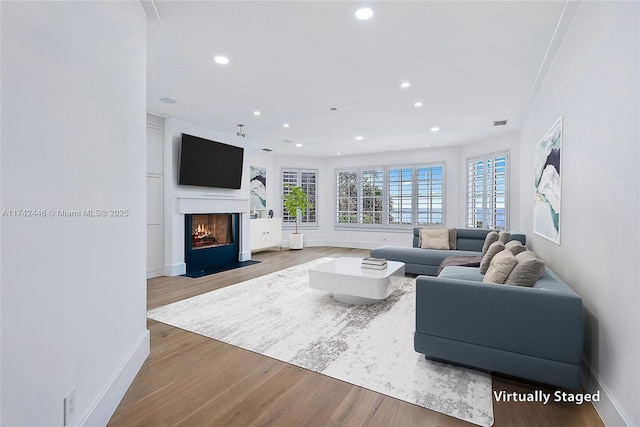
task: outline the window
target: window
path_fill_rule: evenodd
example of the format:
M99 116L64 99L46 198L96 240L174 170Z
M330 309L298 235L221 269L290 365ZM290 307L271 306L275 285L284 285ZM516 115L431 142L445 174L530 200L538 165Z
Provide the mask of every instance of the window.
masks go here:
M508 153L506 152L467 160L467 227L473 228L506 229L508 225Z
M317 178L318 174L317 170L298 169L290 168L282 169L282 195L286 194L290 191L286 185L301 186L307 195L313 207L308 208L302 213L299 224L301 226L317 226ZM295 216L291 216L283 206L282 213L283 225L294 225L296 221Z
M341 170L336 171L336 192L337 200L336 225L341 226L374 227L410 227L414 225L442 225L444 218L444 164L435 165L368 168Z

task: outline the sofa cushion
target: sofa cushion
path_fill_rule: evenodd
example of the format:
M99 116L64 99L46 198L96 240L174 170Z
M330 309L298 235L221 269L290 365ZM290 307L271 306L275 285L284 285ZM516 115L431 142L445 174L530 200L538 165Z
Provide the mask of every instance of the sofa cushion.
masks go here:
M486 235L483 247L482 248L482 252L484 255L487 251L490 245L498 240L498 232L494 231L491 231Z
M505 249L510 251L516 256L520 253L526 251L526 248L520 241L514 240L505 244Z
M510 239L510 233L504 230L500 230L498 233L498 241L499 241L504 244L508 243Z
M420 230L421 242L421 249L432 249L449 250L450 246L449 241L449 229L430 229L424 228Z
M531 251L525 251L516 255L515 258L517 263L507 277L504 283L512 285L531 287L541 277L545 270L545 263L541 260Z
M455 250L453 251L435 250L393 245L385 245L370 251L370 256L378 258L384 258L388 260L404 262L406 264L433 266L434 272L430 274L435 275L438 267L444 259L450 256L478 256L480 252Z
M516 265L517 261L514 255L509 251L503 250L494 256L484 277L483 282L488 283L503 284L508 276Z
M480 282L483 280L483 276L476 267L452 266L447 266L438 274L438 278L455 279L472 281L476 282Z
M484 275L487 271L492 260L494 256L505 249L505 245L500 241L496 241L490 245L486 252L483 256L480 265L480 273Z

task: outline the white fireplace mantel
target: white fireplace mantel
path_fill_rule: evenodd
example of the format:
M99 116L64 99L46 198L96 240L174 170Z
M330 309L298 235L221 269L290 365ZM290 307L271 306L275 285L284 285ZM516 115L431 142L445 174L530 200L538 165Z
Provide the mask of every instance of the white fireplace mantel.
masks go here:
M196 214L219 213L238 213L249 214L249 198L243 198L217 196L205 197L191 197L177 197L178 205L178 212L181 214Z

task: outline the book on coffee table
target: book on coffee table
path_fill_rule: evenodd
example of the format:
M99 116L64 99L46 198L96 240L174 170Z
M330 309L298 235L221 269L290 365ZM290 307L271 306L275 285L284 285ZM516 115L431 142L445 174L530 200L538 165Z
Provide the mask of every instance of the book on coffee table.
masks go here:
M361 267L364 269L379 270L383 270L387 268L387 263L385 259L368 257L363 259L361 263Z
M367 257L362 259L362 264L365 265L365 264L370 265L386 265L386 259L369 257Z
M362 269L373 270L383 270L387 268L387 264L386 263L382 265L364 264L363 263L361 267Z

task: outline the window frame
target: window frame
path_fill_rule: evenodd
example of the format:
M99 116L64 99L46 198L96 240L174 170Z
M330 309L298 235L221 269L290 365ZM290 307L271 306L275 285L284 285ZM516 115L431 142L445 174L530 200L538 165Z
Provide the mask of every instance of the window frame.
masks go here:
M315 194L311 195L308 194L310 200L313 204L313 208L308 208L307 212L303 214L301 218L297 219L299 229L315 229L319 228L318 207L319 170L311 168L304 168L282 167L280 174L280 204L282 223L282 229L295 229L296 225L296 221L292 221L288 213L283 205L283 199L285 192L285 185L290 184L296 186L304 186L303 178L303 174L315 174L314 184L315 188ZM291 181L285 181L285 173L296 174L295 182ZM305 217L309 217L309 211L313 211L315 217L315 221L305 221Z
M360 229L379 230L383 229L390 230L396 229L401 230L411 229L416 226L425 227L444 227L446 220L446 173L447 169L445 160L439 162L397 165L373 166L364 166L349 168L335 168L334 173L334 227L338 229ZM439 168L443 169L440 181L442 206L441 211L442 224L418 224L420 199L425 196L419 193L419 169L426 168ZM392 210L390 204L392 198L390 172L394 170L402 170L410 169L410 175L411 188L409 194L411 209L411 220L406 223L395 223L390 221ZM361 194L363 173L369 172L378 169L382 174L382 218L380 223L363 223L362 201L365 196ZM340 206L338 186L340 173L357 173L357 196L356 210L357 222L338 222L342 211L338 210Z
M510 173L511 167L510 150L505 150L467 158L465 161L465 209L465 223L467 228L509 230L510 218L510 190L511 182ZM478 179L471 179L472 165L478 165L478 162L482 162L483 173L481 182L482 187L471 195L472 187L472 182L478 182ZM503 186L505 190L498 192L497 188L500 178L495 177L497 174L495 165L498 160L504 158L504 172L502 172L504 181ZM499 220L497 212L499 203L498 199L504 197L504 227L498 227ZM478 227L478 215L472 213L480 208L482 212L482 226ZM476 205L471 206L471 201L481 198L481 208L476 207ZM490 187L494 189L489 195L488 191ZM477 171L477 166L473 168ZM486 218L490 218L488 222Z

